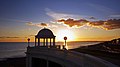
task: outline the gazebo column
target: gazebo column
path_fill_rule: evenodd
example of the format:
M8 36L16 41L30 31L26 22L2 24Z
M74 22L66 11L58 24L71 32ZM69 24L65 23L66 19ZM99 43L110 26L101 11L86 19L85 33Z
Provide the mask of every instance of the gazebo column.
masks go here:
M53 46L55 46L55 36L53 39Z
M36 45L36 36L35 38L35 47Z
M43 46L45 46L45 37L44 39Z
M40 46L40 38L38 38L38 46Z
M48 48L48 38L46 38L46 45Z
M39 40L39 46L41 46L41 42L40 44L41 40L41 37Z
M43 38L41 38L41 46L43 46Z
M50 39L50 48L51 46L51 37Z

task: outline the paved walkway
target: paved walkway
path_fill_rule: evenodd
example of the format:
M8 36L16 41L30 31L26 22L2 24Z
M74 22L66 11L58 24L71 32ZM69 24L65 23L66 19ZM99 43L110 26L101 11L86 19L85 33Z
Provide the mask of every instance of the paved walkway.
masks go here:
M65 66L65 67L69 67L67 66L72 67L74 66L75 67L119 67L111 63L104 60L100 59L96 57L94 57L90 55L77 52L73 51L66 50L62 50L57 48L53 48L41 47L29 47L27 51L27 53L29 53L32 57L45 58L43 59L47 58L47 59L61 64Z

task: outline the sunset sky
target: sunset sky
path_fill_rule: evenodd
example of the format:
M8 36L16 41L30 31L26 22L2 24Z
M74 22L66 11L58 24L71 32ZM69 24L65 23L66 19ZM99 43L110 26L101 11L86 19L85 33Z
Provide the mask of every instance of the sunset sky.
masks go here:
M29 39L30 37L31 41L34 41L34 37L38 32L39 30L44 28L44 27L52 30L56 37L56 40L59 41L63 41L63 37L66 36L68 37L68 41L106 41L111 40L115 38L119 38L120 36L120 0L0 0L0 42L26 42L28 37ZM117 19L115 20L109 20L111 19Z

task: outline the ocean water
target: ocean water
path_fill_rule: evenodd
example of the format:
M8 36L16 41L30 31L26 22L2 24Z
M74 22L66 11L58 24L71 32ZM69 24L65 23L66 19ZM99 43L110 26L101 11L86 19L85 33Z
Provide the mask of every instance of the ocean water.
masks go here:
M28 44L27 42L0 42L0 60L4 58L8 58L17 57L24 57L25 56L26 48ZM93 45L94 44L101 43L99 42L69 42L67 43L68 49L72 49L77 48L81 46ZM56 42L56 45L64 45L64 42ZM32 42L31 41L30 46L34 46L34 42Z

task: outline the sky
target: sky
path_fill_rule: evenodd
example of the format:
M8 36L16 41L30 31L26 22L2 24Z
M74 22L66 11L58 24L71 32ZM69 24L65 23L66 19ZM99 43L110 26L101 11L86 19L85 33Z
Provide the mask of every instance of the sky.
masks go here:
M39 31L40 30L44 28L47 28L53 31L53 32L56 37L56 41L63 41L63 37L66 36L68 37L68 41L107 41L111 40L115 38L119 38L120 36L120 7L119 9L120 4L120 0L0 0L0 42L26 42L28 37L29 38L31 39L31 42L34 42L34 37Z

